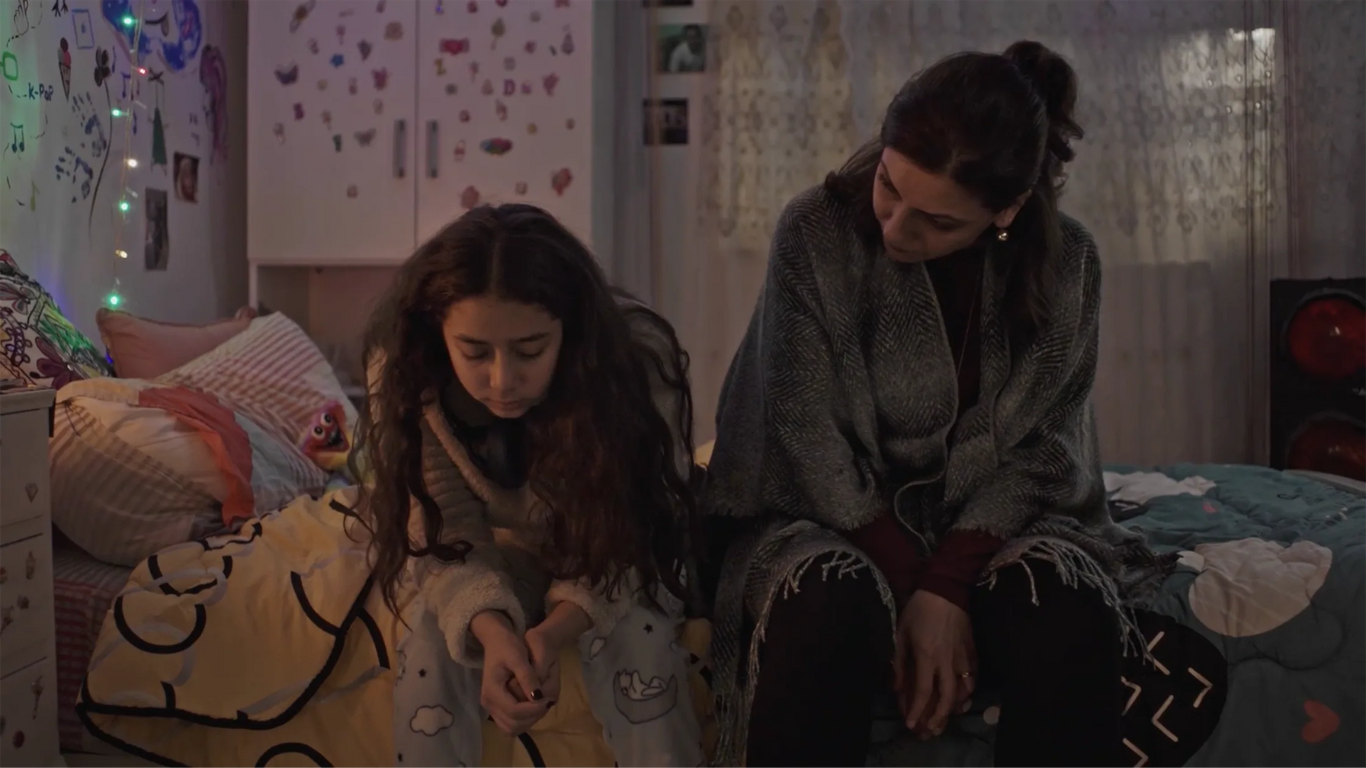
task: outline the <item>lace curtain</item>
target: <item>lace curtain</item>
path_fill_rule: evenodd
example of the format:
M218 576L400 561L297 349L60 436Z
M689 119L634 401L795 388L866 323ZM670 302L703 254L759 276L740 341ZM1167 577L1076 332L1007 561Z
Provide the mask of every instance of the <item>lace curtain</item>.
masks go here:
M692 310L680 329L693 354L700 440L711 436L713 407L730 357L743 334L763 278L772 228L786 200L837 167L859 143L875 134L889 98L908 76L950 53L968 49L999 51L1017 39L1037 39L1065 56L1080 74L1079 120L1088 133L1071 165L1062 207L1095 234L1105 266L1100 370L1095 391L1105 460L1147 463L1190 461L1260 462L1266 457L1267 284L1273 277L1359 274L1363 271L1366 77L1360 41L1366 38L1366 17L1359 2L1255 0L1096 1L711 0L712 82L700 107L701 215L695 274L678 286Z

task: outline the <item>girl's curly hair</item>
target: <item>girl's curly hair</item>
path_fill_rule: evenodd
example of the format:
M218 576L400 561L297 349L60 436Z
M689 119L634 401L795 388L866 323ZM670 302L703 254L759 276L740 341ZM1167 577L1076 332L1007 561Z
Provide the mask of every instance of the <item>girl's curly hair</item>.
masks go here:
M389 606L397 612L397 588L407 557L428 555L457 560L468 547L435 545L415 551L408 528L411 499L421 505L426 542L441 542L442 516L424 483L421 456L423 411L448 387L459 386L441 330L449 308L463 299L490 296L541 307L563 324L563 342L547 397L527 414L530 488L550 509L542 564L554 579L582 579L613 594L623 588L627 570L634 569L647 596L657 584L686 600L683 574L697 519L692 480L691 398L687 378L687 360L669 323L641 306L622 306L587 247L547 212L527 204L475 207L424 244L403 264L368 326L364 343L366 366L381 358L358 427L352 470L359 475L358 459L365 464L358 518L369 531L375 580ZM652 386L670 391L673 407L667 416L658 408ZM644 323L650 334L632 333Z

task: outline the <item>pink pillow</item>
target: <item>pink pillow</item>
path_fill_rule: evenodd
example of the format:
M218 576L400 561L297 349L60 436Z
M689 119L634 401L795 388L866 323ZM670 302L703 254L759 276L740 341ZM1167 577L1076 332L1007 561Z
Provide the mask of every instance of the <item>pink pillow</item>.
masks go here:
M155 379L205 354L245 330L256 315L255 309L244 307L233 318L202 325L164 323L143 318L121 311L103 309L97 310L96 319L100 335L114 363L116 376L127 379Z

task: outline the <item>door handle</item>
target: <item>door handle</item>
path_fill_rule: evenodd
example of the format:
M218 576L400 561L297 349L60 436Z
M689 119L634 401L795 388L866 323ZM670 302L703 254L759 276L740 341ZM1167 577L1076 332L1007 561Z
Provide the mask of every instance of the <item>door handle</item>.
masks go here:
M432 179L439 177L439 124L437 120L429 120L427 127L427 176Z
M395 121L394 152L393 162L394 168L394 176L401 179L406 177L406 119L399 119Z

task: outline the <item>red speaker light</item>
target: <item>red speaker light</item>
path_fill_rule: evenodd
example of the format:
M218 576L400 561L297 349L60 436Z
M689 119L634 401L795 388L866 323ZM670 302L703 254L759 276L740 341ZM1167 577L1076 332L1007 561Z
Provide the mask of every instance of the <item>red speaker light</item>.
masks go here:
M1366 432L1361 427L1340 419L1330 417L1310 421L1292 438L1288 452L1287 468L1323 472L1366 481Z
M1340 381L1361 371L1366 365L1366 314L1359 303L1341 297L1323 297L1308 302L1298 309L1288 325L1286 339L1288 352L1298 368L1308 376L1321 381Z

